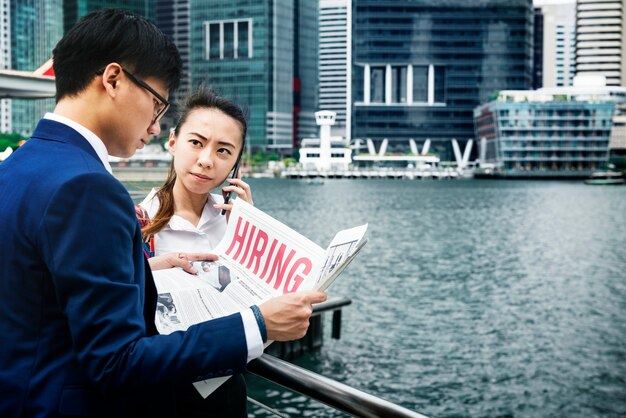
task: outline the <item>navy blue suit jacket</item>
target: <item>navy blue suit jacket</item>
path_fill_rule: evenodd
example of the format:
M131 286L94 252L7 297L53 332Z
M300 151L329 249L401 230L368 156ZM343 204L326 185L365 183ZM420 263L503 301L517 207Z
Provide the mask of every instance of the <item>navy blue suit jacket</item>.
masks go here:
M175 387L201 379L241 372L245 369L247 352L243 325L239 314L192 326L185 332L178 332L165 336L157 335L154 324L156 294L152 277L142 251L141 233L131 198L121 183L108 173L90 144L78 132L63 124L45 119L40 121L31 139L0 165L0 336L0 417L42 416L175 416Z

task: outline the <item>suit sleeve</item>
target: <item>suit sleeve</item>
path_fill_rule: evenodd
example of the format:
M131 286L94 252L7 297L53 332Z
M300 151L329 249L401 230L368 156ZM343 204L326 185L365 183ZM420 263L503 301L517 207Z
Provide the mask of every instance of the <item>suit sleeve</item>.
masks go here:
M145 285L139 228L131 200L121 184L105 173L91 173L79 176L64 184L51 198L41 224L40 235L44 260L49 268L58 302L66 318L76 358L84 370L89 380L107 390L115 390L164 383L168 384L190 382L206 378L242 372L245 368L247 354L246 343L241 317L237 314L192 326L185 332L178 332L165 336L147 336L143 313Z

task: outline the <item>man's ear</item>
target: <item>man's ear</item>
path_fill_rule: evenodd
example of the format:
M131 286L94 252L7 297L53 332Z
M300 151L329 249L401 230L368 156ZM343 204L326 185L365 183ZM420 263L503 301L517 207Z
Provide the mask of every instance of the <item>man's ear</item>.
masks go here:
M117 95L117 90L119 81L121 80L123 71L121 65L114 63L109 63L105 68L102 75L102 83L104 88L108 94L114 97Z

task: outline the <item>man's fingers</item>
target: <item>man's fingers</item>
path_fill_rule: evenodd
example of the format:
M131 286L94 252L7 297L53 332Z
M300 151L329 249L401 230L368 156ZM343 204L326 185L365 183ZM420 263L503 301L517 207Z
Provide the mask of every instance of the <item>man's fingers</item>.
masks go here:
M311 292L306 292L305 297L308 303L314 304L315 303L319 303L323 302L327 300L327 296L326 293L322 292L313 291Z

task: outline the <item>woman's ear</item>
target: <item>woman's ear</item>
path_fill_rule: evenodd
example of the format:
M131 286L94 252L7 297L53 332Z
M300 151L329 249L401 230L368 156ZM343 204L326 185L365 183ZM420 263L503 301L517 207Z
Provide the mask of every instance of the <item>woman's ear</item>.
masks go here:
M174 130L171 130L170 133L168 141L168 148L171 155L174 155L175 146L176 142L176 138Z

